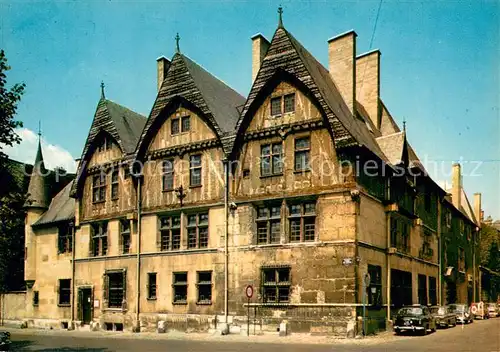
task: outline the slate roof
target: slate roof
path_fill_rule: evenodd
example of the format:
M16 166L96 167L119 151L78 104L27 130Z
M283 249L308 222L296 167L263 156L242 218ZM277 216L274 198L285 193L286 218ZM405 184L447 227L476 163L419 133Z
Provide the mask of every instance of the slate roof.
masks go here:
M147 149L146 141L150 139L163 121L159 117L167 106L175 108L184 101L192 105L199 110L208 123L215 131L217 135L221 139L234 131L235 125L239 117L239 108L246 102L244 97L183 54L177 52L173 58L149 117L139 140L136 153L136 157Z
M101 98L97 106L93 121L85 144L83 150L81 158L82 161L77 170L77 176L71 191L71 195L75 195L78 189L81 177L84 171L83 167L93 151L92 147L95 140L103 130L114 138L125 156L134 152L141 133L143 128L146 123L147 118L127 108L107 99Z
M235 130L240 131L247 118L250 110L260 91L279 70L286 71L303 83L310 91L318 101L326 114L334 134L335 143L337 147L349 146L358 144L366 147L384 161L385 157L374 138L364 122L353 116L342 98L327 69L320 63L287 31L279 26L274 35L248 97Z
M28 197L25 204L25 207L47 208L49 204L50 200L49 195L49 188L46 179L45 175L47 174L44 164L40 138L38 144L37 152L34 165L31 174L28 189Z
M51 224L63 221L68 221L74 219L75 213L75 199L70 197L70 192L74 181L71 181L53 198L48 209L32 226L39 226Z

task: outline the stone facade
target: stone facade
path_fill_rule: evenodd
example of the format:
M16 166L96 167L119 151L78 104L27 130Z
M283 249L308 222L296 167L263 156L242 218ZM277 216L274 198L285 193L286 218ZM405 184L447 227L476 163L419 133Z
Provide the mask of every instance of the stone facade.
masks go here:
M369 332L384 328L398 305L415 303L432 304L443 303L444 278L451 261L442 247L447 233L443 208L473 231L474 220L447 199L448 195L426 175L410 176L408 171L422 167L407 140L380 99L380 53L376 51L356 58L354 31L329 41L330 74L281 25L270 43L261 35L253 37L253 88L246 100L179 52L170 61L163 58L158 60L158 97L147 122L101 98L72 188L74 217L37 224L38 219L58 205L54 199L48 208L28 208L26 232L26 280L31 282L27 294L27 321L31 326L82 326L89 324L104 329L154 331L161 320L170 329L205 331L227 323L240 327L246 325L247 301L244 288L252 284L255 293L250 302L252 318L261 331L276 331L282 321L288 321L291 331L354 336L364 301L368 306ZM470 263L474 241L463 243L467 272L476 280L474 266ZM379 143L376 138L395 135L399 144ZM469 293L459 289L458 301L471 301ZM366 170L371 161L379 173L373 177ZM121 120L138 127L125 133ZM68 227L72 246L65 241ZM344 175L348 161L352 172ZM402 176L395 173L397 166L404 171ZM364 287L367 273L372 280Z

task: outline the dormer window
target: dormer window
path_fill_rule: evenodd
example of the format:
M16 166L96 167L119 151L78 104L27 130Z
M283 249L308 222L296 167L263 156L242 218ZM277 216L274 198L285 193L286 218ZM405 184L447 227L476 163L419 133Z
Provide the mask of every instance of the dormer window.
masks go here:
M107 137L103 137L100 141L97 148L99 152L103 152L107 150L111 150L113 146L113 142L111 138Z
M185 116L181 118L181 130L182 132L186 132L190 131L190 116Z
M293 94L288 94L283 96L275 97L271 98L271 116L275 117L277 116L281 116L282 114L291 113L295 112L295 93L291 93Z
M174 135L179 133L180 131L180 126L179 124L180 122L178 118L176 118L171 120L171 135Z
M92 182L92 187L93 191L92 196L93 203L105 202L106 198L106 174L103 172L93 176Z

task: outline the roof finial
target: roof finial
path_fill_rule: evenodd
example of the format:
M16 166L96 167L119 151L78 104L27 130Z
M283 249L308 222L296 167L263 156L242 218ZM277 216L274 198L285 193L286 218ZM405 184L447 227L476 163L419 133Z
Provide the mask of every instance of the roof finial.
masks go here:
M179 44L180 38L179 33L177 33L175 38L176 44L176 53L180 53L180 48Z
M105 85L103 81L101 81L101 86L100 84L101 90L101 99L105 99Z
M42 135L41 128L41 120L37 121L39 122L38 125L38 134L40 140L41 138L41 133Z
M283 7L280 5L278 9L279 19L278 28L283 28L282 13L283 15Z
M403 130L406 134L406 120L407 119L403 118Z

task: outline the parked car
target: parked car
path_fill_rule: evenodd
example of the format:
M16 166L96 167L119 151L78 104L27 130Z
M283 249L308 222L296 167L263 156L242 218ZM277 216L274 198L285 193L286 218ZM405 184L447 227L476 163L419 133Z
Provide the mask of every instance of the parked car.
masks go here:
M428 330L436 331L436 323L434 317L430 313L429 309L425 306L419 305L412 306L406 306L401 308L398 312L395 321L394 326L394 330L397 335L405 331L418 332L425 336Z
M496 317L500 316L500 308L497 303L488 303L486 304L489 317Z
M429 308L431 314L434 318L435 320L436 326L441 327L445 327L456 326L457 322L457 317L454 312L453 312L446 306L433 306Z
M10 333L5 331L0 331L0 351L7 351L10 349L11 343L10 337Z
M474 319L473 315L470 310L470 309L467 305L463 304L451 304L447 306L451 312L453 312L456 316L457 322L463 324L473 323Z
M487 306L483 303L485 302L479 302L475 303L472 303L470 308L474 319L481 319L486 320L484 319L489 319L489 312Z

